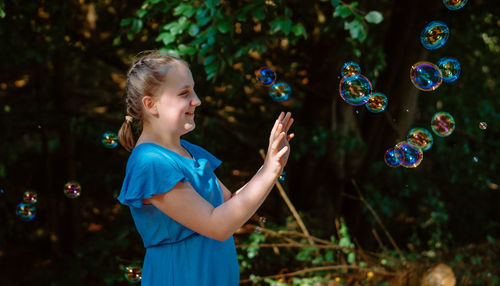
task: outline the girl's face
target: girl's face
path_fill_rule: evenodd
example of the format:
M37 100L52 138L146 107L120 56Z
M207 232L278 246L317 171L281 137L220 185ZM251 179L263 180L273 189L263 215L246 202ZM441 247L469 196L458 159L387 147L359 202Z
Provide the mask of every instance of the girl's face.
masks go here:
M167 72L167 80L165 86L156 103L158 111L158 119L162 125L162 129L166 129L170 132L182 135L192 131L195 127L194 117L195 113L195 108L201 104L201 102L194 90L194 83L192 75L188 67L180 62L171 63L171 66Z

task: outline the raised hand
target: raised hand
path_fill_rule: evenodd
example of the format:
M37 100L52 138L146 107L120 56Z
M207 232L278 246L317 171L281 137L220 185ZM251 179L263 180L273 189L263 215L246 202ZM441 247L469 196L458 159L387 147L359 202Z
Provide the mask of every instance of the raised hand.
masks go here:
M290 147L289 142L294 136L294 134L287 134L290 128L294 121L292 117L290 112L285 113L281 112L278 118L275 122L270 134L269 144L263 168L273 173L273 175L278 176L282 173L282 171L286 164L289 157L290 151Z

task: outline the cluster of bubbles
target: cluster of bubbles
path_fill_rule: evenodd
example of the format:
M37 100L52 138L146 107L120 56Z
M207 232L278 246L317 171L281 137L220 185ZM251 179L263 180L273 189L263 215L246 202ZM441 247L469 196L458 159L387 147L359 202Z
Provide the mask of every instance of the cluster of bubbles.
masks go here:
M432 91L437 89L443 82L448 83L456 81L460 75L461 69L459 61L455 58L449 57L443 57L435 64L425 61L418 62L411 67L410 72L410 79L414 86L420 90L425 91ZM388 166L393 167L403 166L410 168L417 167L421 162L423 158L423 152L431 148L433 141L432 135L427 129L421 128L412 128L409 133L406 141L400 142L394 147L386 151L384 160ZM432 21L425 26L420 35L420 40L424 48L431 50L435 50L444 46L448 39L450 34L450 30L444 22L438 21ZM455 121L452 115L447 112L436 112L431 119L431 129L438 137L445 137L452 134L455 128ZM463 7L467 2L467 0L443 0L445 7L451 10L457 10ZM479 127L484 130L487 126L481 122Z
M105 148L111 149L115 148L118 144L118 135L114 132L112 132L108 131L103 134L101 141Z
M17 205L16 212L16 216L23 221L30 221L34 219L36 215L36 209L35 204L37 203L38 199L38 195L34 191L28 190L23 195L23 201Z
M258 81L265 86L269 86L269 95L274 101L281 102L285 101L289 99L292 92L291 87L287 83L283 82L276 82L276 74L271 68L264 67L255 72Z
M130 265L130 266L125 267L124 274L126 280L131 283L137 283L141 281L142 275L142 269L138 266L134 265Z
M344 63L341 69L342 80L340 81L339 88L339 92L342 99L349 104L355 106L365 105L368 110L373 113L378 113L383 111L386 109L388 102L386 95L380 92L374 92L370 80L361 74L361 69L359 65L353 61L349 61Z

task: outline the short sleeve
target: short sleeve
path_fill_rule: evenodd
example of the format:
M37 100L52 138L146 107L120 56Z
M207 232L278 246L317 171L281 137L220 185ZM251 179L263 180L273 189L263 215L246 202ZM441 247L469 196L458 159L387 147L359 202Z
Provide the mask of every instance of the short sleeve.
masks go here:
M191 153L194 153L194 156L198 159L206 159L209 163L212 169L213 170L214 170L221 165L222 161L217 158L209 152L200 146L191 143L187 141L183 140L184 145L186 146Z
M179 181L185 181L186 177L174 159L157 152L149 151L147 152L139 152L129 159L125 179L118 199L122 204L138 208L144 206L141 199L151 198L156 194L162 194L167 192L173 188Z

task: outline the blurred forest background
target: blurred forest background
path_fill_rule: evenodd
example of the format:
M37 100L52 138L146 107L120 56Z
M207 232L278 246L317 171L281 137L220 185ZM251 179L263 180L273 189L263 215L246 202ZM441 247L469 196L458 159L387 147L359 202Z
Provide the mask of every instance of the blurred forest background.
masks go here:
M158 49L180 56L189 62L202 103L196 116L197 128L184 138L204 147L225 162L215 173L233 191L242 186L263 163L258 150L267 147L268 133L278 112L291 111L295 118L292 152L282 185L312 238L308 238L277 190L272 192L256 216L234 236L238 245L242 284L291 285L419 285L426 270L442 262L452 268L457 285L500 285L500 92L500 1L472 0L463 8L454 12L445 8L442 0L320 1L248 0L238 1L148 0L141 2L116 0L38 1L1 0L0 5L0 125L1 135L0 146L0 285L128 285L123 273L126 266L142 264L144 249L128 209L117 202L129 153L121 147L105 149L100 140L104 132L118 131L125 117L124 93L127 69L139 51ZM384 162L385 151L404 139L414 126L429 129L432 115L440 110L453 114L457 129L448 137L437 137L418 168L389 168ZM380 114L371 113L363 106L356 107L346 104L339 95L340 71L344 61L356 61L375 89L388 95L388 108ZM409 76L410 66L419 61L437 62L444 55L458 58L463 69L458 81L442 85L433 92L421 92L412 85ZM253 73L263 66L276 70L278 81L285 81L293 88L290 100L281 103L273 101ZM450 27L450 38L442 48L428 52L420 43L420 31L432 20L441 20ZM37 192L36 217L30 221L20 221L15 212L26 190ZM81 196L72 200L63 195L63 185L73 179L82 185ZM479 128L480 121L488 123L485 131Z

